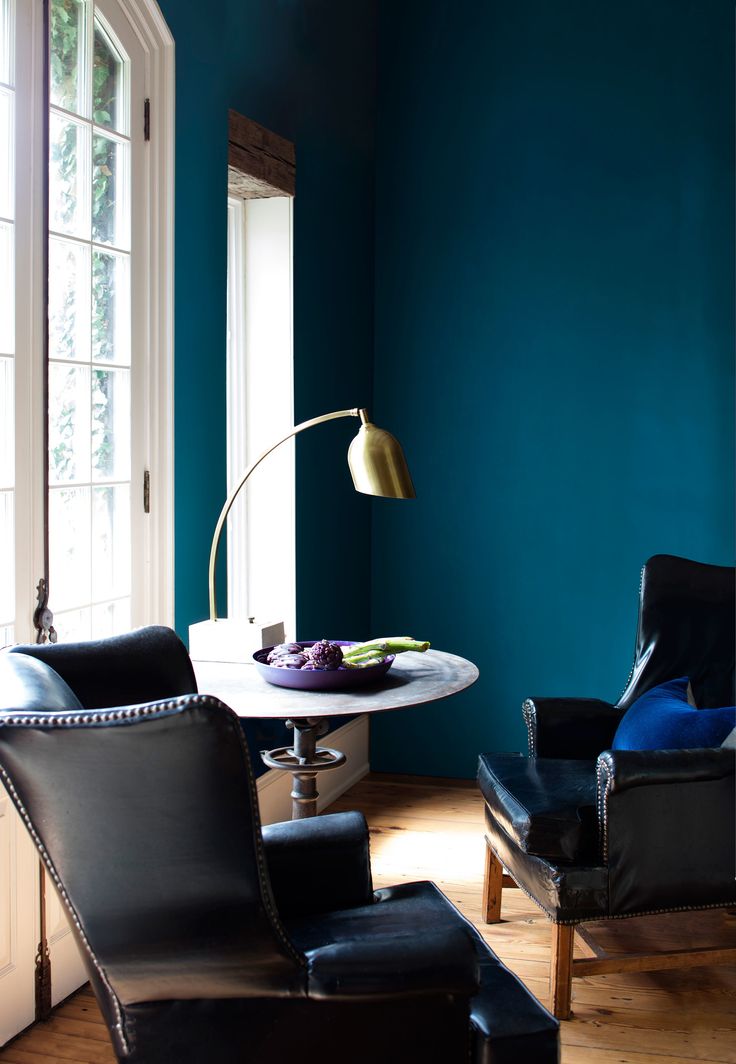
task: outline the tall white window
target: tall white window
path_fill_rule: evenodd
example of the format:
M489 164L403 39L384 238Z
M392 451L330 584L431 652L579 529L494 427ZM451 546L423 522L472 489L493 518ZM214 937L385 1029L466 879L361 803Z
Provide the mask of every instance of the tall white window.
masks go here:
M228 491L235 486L248 464L293 428L292 255L292 197L274 195L247 199L230 196L228 204ZM295 576L294 451L293 440L280 446L254 473L235 504L228 520L228 617L241 619L251 617L262 623L284 621L287 638L295 638Z
M59 639L101 637L150 621L170 622L173 611L171 562L171 440L173 120L173 44L154 0L132 5L121 0L48 0L48 25L43 27L38 0L0 0L0 410L3 414L0 466L0 541L2 573L0 636L4 642L36 638L31 621L39 577L47 579ZM43 37L48 34L48 71L43 64ZM43 321L48 325L48 361L44 356ZM144 507L144 477L149 487L150 507ZM41 133L48 122L48 145Z

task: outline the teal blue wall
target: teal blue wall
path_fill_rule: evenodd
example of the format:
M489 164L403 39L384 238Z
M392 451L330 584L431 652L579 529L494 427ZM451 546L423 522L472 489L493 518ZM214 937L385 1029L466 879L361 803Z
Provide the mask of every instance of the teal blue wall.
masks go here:
M175 358L175 626L185 640L189 625L208 616L207 575L211 537L226 493L225 392L227 168L228 108L235 109L296 144L297 176L294 212L294 310L295 415L297 422L336 409L371 405L373 333L373 242L375 62L375 10L368 0L301 0L210 0L205 6L185 0L159 0L176 48ZM297 441L297 626L299 638L363 638L369 631L370 559L370 499L355 495L344 456L359 422L344 420L316 428ZM265 771L256 752L288 741L288 734L279 721L249 721L245 727L257 775ZM218 604L225 603L224 582L220 579ZM263 566L278 567L278 557L267 557Z
M452 0L380 0L376 164L376 417L397 428L409 455L419 497L410 509L374 513L372 630L406 630L478 662L482 677L473 690L437 706L385 715L372 724L372 766L379 770L471 777L480 749L523 749L520 703L527 694L575 694L617 699L627 678L633 648L639 566L652 553L667 552L730 565L733 557L734 9L731 0L628 0L612 5L586 0Z
M478 662L483 676L474 689L441 705L385 715L373 723L372 760L375 769L471 776L478 750L522 748L520 702L528 694L577 694L616 698L626 679L633 645L638 569L647 555L664 550L723 564L733 555L733 5L722 0L627 0L614 6L580 0L483 0L211 0L206 9L184 0L160 0L176 42L176 624L180 633L207 613L206 574L210 537L225 491L224 391L227 110L231 106L295 142L297 153L295 220L295 389L298 420L338 407L366 404L407 448L419 496L411 505L374 502L353 493L339 453L353 434L350 422L337 422L306 434L298 444L298 624L301 637L364 635L406 630Z
M338 408L372 404L374 187L375 13L371 0L214 0L204 5L183 0L161 0L161 7L176 43L175 453L175 589L177 630L186 638L188 625L207 616L207 570L211 535L225 495L225 383L227 112L231 107L296 143L297 185L294 214L295 413L297 421ZM370 577L370 500L354 493L343 455L359 423L342 420L307 433L297 444L298 582L298 631L301 638L364 636L368 630ZM262 564L276 567L280 559L269 557Z

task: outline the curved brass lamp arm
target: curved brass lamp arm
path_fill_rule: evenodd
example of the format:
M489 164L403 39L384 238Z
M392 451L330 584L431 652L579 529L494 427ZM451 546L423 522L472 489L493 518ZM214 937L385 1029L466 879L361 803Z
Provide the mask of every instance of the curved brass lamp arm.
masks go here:
M367 411L361 407L331 412L305 421L297 425L284 436L266 449L246 470L236 487L231 491L220 513L213 537L210 554L209 569L209 592L210 620L217 620L215 585L215 573L217 553L220 539L228 514L240 491L252 473L267 456L284 442L307 429L330 420L348 417L360 417L363 422L367 422Z

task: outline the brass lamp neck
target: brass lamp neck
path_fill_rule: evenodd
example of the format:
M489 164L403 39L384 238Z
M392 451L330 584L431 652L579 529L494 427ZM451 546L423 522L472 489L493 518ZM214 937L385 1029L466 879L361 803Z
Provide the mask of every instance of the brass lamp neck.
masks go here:
M360 417L362 424L370 423L367 410L363 408L352 408L332 412L307 420L293 427L288 433L264 450L252 464L248 467L238 483L230 493L221 510L212 540L209 564L209 598L210 620L217 621L215 582L215 575L217 555L221 535L228 515L239 493L252 473L269 454L289 439L307 429L331 420L348 417Z

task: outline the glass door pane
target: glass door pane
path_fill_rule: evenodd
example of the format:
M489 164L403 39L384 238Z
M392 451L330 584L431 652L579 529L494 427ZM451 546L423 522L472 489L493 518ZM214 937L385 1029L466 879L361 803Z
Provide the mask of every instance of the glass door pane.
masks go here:
M127 629L130 623L131 569L131 384L130 243L131 219L128 59L96 11L93 0L52 0L50 12L51 56L49 294L49 470L50 603L60 639L92 638Z

